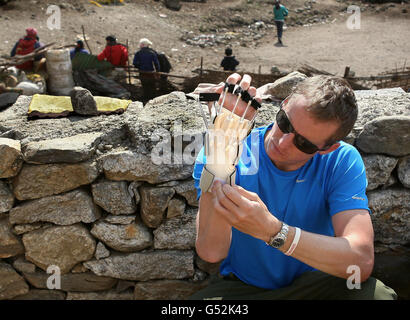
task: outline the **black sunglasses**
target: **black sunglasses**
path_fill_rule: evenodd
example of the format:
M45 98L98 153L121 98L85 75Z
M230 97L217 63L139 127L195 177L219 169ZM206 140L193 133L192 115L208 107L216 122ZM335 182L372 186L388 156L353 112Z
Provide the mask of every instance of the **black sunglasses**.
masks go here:
M292 132L295 136L293 140L294 145L301 151L308 154L312 154L318 151L325 151L331 146L329 145L324 148L319 148L308 140L296 132L289 119L286 113L283 109L283 103L289 99L285 99L281 104L278 112L276 116L276 122L279 128L282 132L287 134Z

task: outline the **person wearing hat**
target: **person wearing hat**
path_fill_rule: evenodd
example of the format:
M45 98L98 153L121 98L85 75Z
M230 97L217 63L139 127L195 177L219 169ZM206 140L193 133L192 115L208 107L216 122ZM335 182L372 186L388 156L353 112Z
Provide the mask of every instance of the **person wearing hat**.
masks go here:
M37 30L34 28L26 28L26 35L22 38L18 40L11 51L10 56L13 57L16 55L19 55L23 56L32 53L36 49L42 46L40 42L39 43L39 38L37 34ZM27 71L31 71L33 68L33 60L29 60L21 64L15 66L19 69ZM41 58L40 56L33 59L36 60L40 60Z
M98 60L102 61L105 60L109 62L114 66L125 66L127 65L128 57L128 51L126 47L124 45L117 43L117 39L112 35L106 37L106 46L104 50L97 56Z
M70 58L73 59L76 54L79 53L89 54L89 51L84 48L84 42L81 40L77 40L76 43L76 47L70 50Z
M155 72L160 72L160 66L157 54L154 50L149 47L152 46L152 42L145 38L141 38L139 42L140 49L135 53L133 61L134 66L139 69L140 73L139 75L144 94L143 100L146 101L155 97L156 85L157 74Z

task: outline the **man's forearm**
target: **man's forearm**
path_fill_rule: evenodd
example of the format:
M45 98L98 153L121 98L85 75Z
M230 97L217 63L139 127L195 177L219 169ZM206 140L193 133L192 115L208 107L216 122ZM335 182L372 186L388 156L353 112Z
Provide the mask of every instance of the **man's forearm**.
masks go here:
M215 263L218 262L226 257L231 243L231 227L225 219L213 212L211 203L212 199L212 195L209 193L204 193L200 198L198 214L196 220L196 229L197 233L196 244L196 250L199 256L206 261Z
M311 233L302 230L298 246L291 256L319 270L329 274L343 278L348 278L352 274L347 272L349 266L357 266L360 268L361 280L364 281L370 276L373 265L373 248L367 248L361 247L355 243L354 239L350 239L347 237L334 237ZM287 241L280 250L285 253L292 243L296 228L290 227L289 235Z

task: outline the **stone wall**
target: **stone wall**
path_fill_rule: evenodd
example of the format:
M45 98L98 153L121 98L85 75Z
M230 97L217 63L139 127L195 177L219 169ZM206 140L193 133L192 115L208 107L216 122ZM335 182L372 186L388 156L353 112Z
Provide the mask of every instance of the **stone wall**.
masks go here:
M196 193L191 176L196 152L201 148L205 128L197 105L180 92L157 98L143 108L141 103L134 101L123 115L85 117L73 116L57 119L28 120L26 115L31 97L21 96L13 106L0 113L0 299L183 299L207 284L210 274L216 272L218 266L204 262L195 254L195 216L197 208ZM399 89L357 92L361 116L347 141L356 145L363 154L369 181L368 194L375 231L376 257L375 274L398 291L401 297L409 299L409 268L410 156L410 95ZM257 126L271 122L278 108L278 104L264 104L257 119ZM50 286L56 285L54 266L58 266L61 276L60 290L48 290Z

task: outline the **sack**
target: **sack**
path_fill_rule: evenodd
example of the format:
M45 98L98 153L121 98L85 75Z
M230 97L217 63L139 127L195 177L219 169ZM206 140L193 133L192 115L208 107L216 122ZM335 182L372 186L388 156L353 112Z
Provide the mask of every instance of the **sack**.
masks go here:
M158 53L157 55L160 66L160 72L162 72L169 73L172 68L172 67L167 57L164 53Z
M23 94L26 95L31 95L44 93L45 90L44 89L40 84L36 84L28 81L24 81L22 82L21 82L15 87L23 90Z

